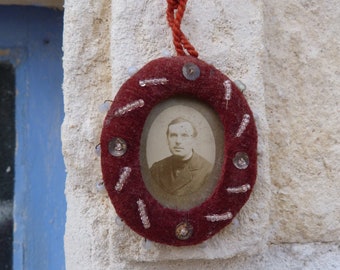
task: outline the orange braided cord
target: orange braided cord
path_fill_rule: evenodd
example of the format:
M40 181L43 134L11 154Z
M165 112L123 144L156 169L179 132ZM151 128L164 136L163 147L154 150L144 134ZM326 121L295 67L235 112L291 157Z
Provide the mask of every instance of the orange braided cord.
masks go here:
M180 27L182 19L183 18L186 6L187 0L167 0L168 4L167 13L167 17L168 23L170 27L172 30L173 37L173 41L176 51L178 55L186 55L184 49L188 52L191 56L198 57L198 53L188 40L181 30ZM175 14L175 10L177 10L176 12Z

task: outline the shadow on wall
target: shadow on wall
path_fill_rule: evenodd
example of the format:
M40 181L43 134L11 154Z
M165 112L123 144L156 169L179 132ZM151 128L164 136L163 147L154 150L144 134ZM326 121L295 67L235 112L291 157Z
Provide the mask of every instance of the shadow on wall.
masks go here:
M0 144L0 224L0 263L1 269L11 269L12 262L13 236L13 205L14 183L14 164L15 142L15 78L13 66L9 62L0 63Z

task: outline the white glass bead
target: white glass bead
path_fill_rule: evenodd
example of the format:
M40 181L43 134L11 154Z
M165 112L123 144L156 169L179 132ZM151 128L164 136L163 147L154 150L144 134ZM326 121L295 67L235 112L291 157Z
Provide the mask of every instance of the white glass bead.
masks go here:
M140 214L140 218L142 222L143 226L145 229L149 229L151 226L149 219L146 212L146 206L143 200L139 199L137 202L139 214Z
M140 86L143 87L155 85L164 85L168 83L168 79L166 78L154 78L150 79L140 80L139 83Z
M215 214L206 216L206 219L211 222L223 221L228 220L233 218L233 216L231 212L226 212L226 213L219 215Z
M119 227L123 227L124 226L124 222L118 215L115 219L116 226L117 224Z
M138 105L139 107L143 107L145 103L143 99L139 99L138 101Z
M236 187L231 187L227 188L227 192L230 193L244 193L250 190L251 188L250 184L246 184Z
M125 106L125 110L129 112L130 111L131 111L133 107L132 108L132 104L128 104L126 105Z
M96 183L96 188L97 192L101 193L105 193L106 191L105 185L103 181L100 181Z
M226 80L226 82L225 80L223 84L224 86L226 91L225 94L225 98L226 100L230 100L231 98L231 94L232 90L231 86L231 82L230 80Z
M235 84L240 91L243 92L246 90L246 86L242 81L238 80L237 80L233 82L235 83Z
M167 49L162 49L161 53L163 57L171 57L172 56L170 51Z
M128 72L129 76L133 76L136 72L137 74L138 68L134 66L133 66L128 68Z
M144 80L140 80L139 83L139 84L141 87L145 87L146 86L146 82Z
M238 219L236 218L234 218L231 223L231 225L232 229L236 230L237 229L240 227L240 223Z
M131 111L144 106L144 100L140 99L129 103L124 106L117 109L114 113L115 116L117 117L122 116L127 113Z
M123 167L122 171L121 169L121 175L120 173L119 179L115 186L115 190L119 192L124 188L122 187L126 184L125 183L131 172L131 168L129 167Z
M154 247L154 243L151 241L147 239L144 239L143 243L143 247L147 250L149 250L153 248Z
M123 108L119 108L117 112L118 115L123 115L125 112Z
M99 107L99 111L102 113L107 113L105 112L109 111L112 101L108 100L104 101Z
M248 114L244 114L242 121L238 130L236 134L236 137L240 137L246 129L246 128L250 121L250 115Z
M101 156L101 145L99 144L98 143L95 147L95 152L97 156Z

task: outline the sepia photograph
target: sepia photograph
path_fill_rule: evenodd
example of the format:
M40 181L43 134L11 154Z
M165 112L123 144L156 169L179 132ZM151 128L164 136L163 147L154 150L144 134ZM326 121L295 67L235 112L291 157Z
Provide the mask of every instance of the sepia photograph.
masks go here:
M161 103L152 110L145 123L142 135L140 155L142 176L147 189L156 200L166 207L182 210L187 210L200 204L211 194L219 178L219 173L223 158L223 127L216 113L208 106L202 102L186 98L172 98Z

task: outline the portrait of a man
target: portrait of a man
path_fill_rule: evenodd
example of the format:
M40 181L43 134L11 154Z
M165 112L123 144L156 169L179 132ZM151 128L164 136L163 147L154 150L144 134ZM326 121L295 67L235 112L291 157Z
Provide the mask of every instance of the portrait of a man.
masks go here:
M190 98L182 97L173 97L155 106L150 113L144 125L140 145L140 159L141 173L146 188L152 197L158 201L162 206L180 210L188 210L204 202L212 193L216 187L223 159L223 153L224 141L223 128L217 114L207 105L199 101Z
M196 128L192 122L182 117L179 117L174 119L168 124L166 134L167 142L171 155L163 159L152 164L150 171L151 178L150 187L153 192L157 194L167 194L171 199L171 196L178 196L175 198L179 198L182 196L188 196L197 192L208 182L213 169L213 165L199 154L194 149L198 133Z

